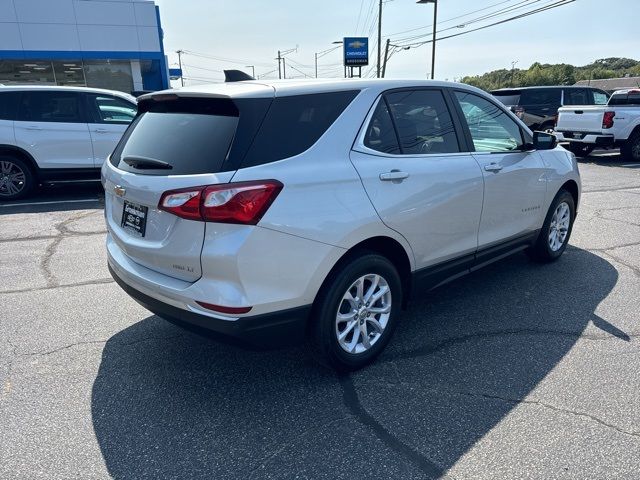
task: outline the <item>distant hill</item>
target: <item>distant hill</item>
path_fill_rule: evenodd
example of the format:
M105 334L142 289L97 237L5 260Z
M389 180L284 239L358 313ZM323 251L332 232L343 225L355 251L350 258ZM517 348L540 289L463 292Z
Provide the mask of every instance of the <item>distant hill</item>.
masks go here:
M500 69L477 76L467 76L462 78L461 82L476 86L485 90L491 90L513 86L562 85L572 85L581 80L610 78L623 77L628 74L632 76L640 76L640 61L626 58L611 57L613 58L599 59L588 65L578 67L567 64L541 64L536 62L527 69L516 69L512 71L508 69Z

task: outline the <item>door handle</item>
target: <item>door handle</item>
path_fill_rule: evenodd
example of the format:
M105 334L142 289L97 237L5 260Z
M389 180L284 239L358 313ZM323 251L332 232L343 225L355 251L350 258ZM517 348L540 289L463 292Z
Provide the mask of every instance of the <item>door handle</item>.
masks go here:
M96 133L108 133L108 130L103 128L97 128L93 131Z
M38 126L30 125L32 126L26 126L25 129L27 130L38 131L42 130L42 128Z
M382 181L395 181L400 182L405 179L409 177L409 173L394 169L387 173L381 173L378 178Z
M485 171L491 172L495 172L496 173L502 170L503 168L503 166L499 164L495 163L491 163L484 166Z

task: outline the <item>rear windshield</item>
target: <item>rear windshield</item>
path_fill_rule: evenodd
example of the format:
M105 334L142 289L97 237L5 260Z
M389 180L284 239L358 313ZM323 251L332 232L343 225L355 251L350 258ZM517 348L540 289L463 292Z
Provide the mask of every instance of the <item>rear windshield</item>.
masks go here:
M609 106L624 105L640 105L640 90L635 90L627 92L614 93L611 97L609 101Z
M515 106L519 105L520 101L520 92L510 91L512 92L492 92L493 96L502 103L507 106Z
M139 114L126 132L111 158L111 163L119 169L140 174L159 175L190 175L221 172L225 169L225 163L232 154L235 158L246 154L246 137L252 138L269 106L271 99L262 99L242 100L235 103L229 99L180 98L174 95L167 95L144 100L139 105ZM244 140L240 142L239 148L232 147L233 138Z

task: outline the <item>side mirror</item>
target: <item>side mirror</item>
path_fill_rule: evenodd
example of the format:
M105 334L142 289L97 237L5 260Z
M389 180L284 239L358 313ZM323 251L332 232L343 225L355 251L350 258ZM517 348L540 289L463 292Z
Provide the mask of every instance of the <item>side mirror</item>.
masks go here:
M555 148L558 144L557 139L555 135L544 132L538 131L533 132L533 147L537 150L550 150Z

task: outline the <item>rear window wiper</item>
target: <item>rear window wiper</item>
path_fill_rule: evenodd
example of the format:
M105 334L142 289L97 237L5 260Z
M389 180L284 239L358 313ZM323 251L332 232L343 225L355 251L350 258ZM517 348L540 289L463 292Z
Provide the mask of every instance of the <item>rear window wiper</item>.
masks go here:
M171 169L174 167L166 162L156 159L147 157L137 156L127 156L122 159L123 162L132 167L136 169Z

